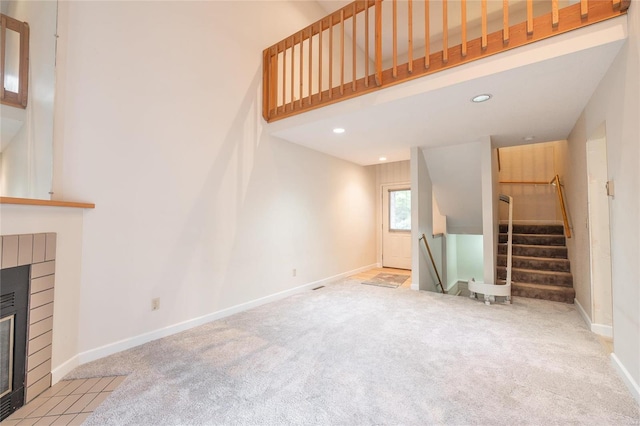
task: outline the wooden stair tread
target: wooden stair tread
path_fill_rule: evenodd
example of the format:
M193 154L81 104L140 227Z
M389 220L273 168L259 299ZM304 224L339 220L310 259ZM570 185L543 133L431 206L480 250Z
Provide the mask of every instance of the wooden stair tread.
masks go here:
M563 258L540 257L536 256L528 256L516 255L512 255L512 259L527 260L547 261L569 263L569 259ZM501 257L505 257L506 259L507 255L505 254L499 254L496 256Z
M512 272L517 271L524 273L534 274L553 275L573 276L570 272L554 271L540 270L520 268L512 267ZM506 269L506 266L498 266L499 269Z
M548 291L554 291L566 293L575 293L573 287L562 286L547 284L528 283L518 282L512 282L512 287L527 288L543 290Z

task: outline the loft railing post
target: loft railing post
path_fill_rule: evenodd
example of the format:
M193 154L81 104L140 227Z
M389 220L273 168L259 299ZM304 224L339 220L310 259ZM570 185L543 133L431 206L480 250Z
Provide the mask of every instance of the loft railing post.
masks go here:
M443 27L442 40L443 42L442 59L443 64L448 62L448 4L447 0L442 0L443 23Z
M429 0L424 0L424 10L425 14L424 19L425 20L424 27L425 28L424 35L425 42L424 51L424 68L428 69L430 65L430 28L429 5Z
M269 49L265 49L263 52L263 79L262 102L262 114L265 121L269 121L270 116L269 115L269 72L270 68L269 59Z
M481 3L481 49L484 50L488 47L488 38L487 15L487 0L482 0Z
M365 69L365 87L369 87L369 6L368 1L365 5L365 24L364 28L365 40L365 65L364 63Z
M467 57L467 7L466 0L461 0L461 53L462 57Z
M276 45L275 49L275 54L270 51L270 78L269 85L270 89L269 94L269 100L270 108L273 108L276 115L277 115L278 111L278 49Z
M533 0L527 0L527 35L531 36L532 35L534 30L533 23Z
M393 63L392 74L393 78L397 78L397 0L392 0L392 41L393 39L392 46L392 50L393 54L392 57Z
M375 5L375 73L375 79L377 87L382 85L382 0L376 0Z
M588 16L588 1L586 0L580 0L580 5L581 5L580 9L581 17L582 19L586 19Z
M355 92L357 87L357 18L356 20L357 12L357 6L356 2L353 3L352 18L352 91Z
M276 56L273 55L274 46L273 46L263 50L263 117L268 121L271 117L272 108L275 108L277 114L277 75L278 71L277 64L278 64L277 57L277 47L276 50Z

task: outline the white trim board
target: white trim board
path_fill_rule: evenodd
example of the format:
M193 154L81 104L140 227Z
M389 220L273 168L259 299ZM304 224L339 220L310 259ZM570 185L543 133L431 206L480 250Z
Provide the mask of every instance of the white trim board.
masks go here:
M594 333L604 337L613 338L613 329L611 325L598 324L592 323L589 317L586 312L577 299L574 299L574 304L583 319L587 325L590 331Z
M640 387L638 383L636 383L631 375L618 358L615 353L611 353L611 360L612 364L625 384L628 388L634 399L640 404Z
M161 338L165 337L223 318L269 303L285 298L292 295L334 282L352 275L377 267L379 264L372 264L303 285L227 308L202 316L188 320L162 328L136 336L128 338L93 349L77 354L52 370L52 385L56 383L78 366Z

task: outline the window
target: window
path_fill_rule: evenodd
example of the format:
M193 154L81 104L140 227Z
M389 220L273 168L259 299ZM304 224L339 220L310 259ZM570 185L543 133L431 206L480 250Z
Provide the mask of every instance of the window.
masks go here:
M389 190L389 231L411 231L411 191L408 189L404 189L400 190Z

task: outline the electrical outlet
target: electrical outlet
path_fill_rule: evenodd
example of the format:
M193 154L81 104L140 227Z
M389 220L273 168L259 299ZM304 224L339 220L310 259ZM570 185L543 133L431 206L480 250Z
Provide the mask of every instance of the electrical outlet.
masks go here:
M154 311L159 310L160 308L160 298L153 298L151 301L151 310Z
M294 268L292 271L292 276L295 277L296 277L297 273L297 270Z

